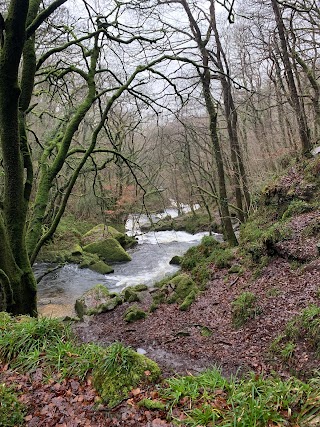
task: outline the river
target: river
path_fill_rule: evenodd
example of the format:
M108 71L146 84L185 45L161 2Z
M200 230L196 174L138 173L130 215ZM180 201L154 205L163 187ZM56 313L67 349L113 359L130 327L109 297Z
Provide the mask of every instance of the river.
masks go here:
M164 277L177 271L179 267L168 264L173 256L184 254L190 247L198 244L206 233L199 233L192 235L182 231L166 231L141 233L133 215L128 222L128 233L137 235L138 244L135 248L128 250L132 258L130 262L114 264L114 274L102 275L87 269L80 269L77 265L69 264L45 276L38 285L38 304L39 314L57 316L74 315L74 305L76 298L80 297L84 292L99 283L104 284L108 289L118 292L130 285L143 284L150 286ZM40 277L51 265L42 263L34 266L35 275ZM221 234L216 234L217 240L222 240ZM147 219L142 219L143 223Z

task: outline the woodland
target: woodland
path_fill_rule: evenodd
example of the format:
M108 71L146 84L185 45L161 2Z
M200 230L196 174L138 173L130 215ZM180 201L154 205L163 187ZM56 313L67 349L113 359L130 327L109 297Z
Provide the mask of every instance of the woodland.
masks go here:
M320 132L320 7L316 0L126 0L0 0L0 315L0 425L57 426L244 426L320 426L319 384L320 314L319 302ZM206 231L219 227L225 239L222 245L209 236L179 259L181 271L149 291L132 289L119 297L119 307L70 326L38 315L37 284L33 268L43 250L56 241L57 231L66 217L79 224L89 222L122 228L131 212L160 213L174 200L177 207L191 206L190 222L195 223L200 214L206 217ZM146 357L131 350L142 345L149 350Z

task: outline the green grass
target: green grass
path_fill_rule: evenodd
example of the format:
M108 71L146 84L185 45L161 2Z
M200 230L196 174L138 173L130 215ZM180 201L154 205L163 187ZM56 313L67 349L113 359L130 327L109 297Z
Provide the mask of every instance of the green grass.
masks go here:
M257 302L257 298L253 293L249 292L244 292L238 296L232 303L232 321L235 327L240 327L246 323L250 319L254 318L258 314L260 310L256 303Z
M140 383L152 382L159 376L160 371L156 363L117 342L106 348L93 344L78 344L71 333L70 327L57 319L43 318L35 319L24 315L17 318L11 318L7 313L0 313L0 359L2 363L7 363L9 367L23 373L32 372L41 367L44 377L48 379L59 373L60 378L74 377L84 381L88 374L93 375L95 388L105 400L111 403L116 403L127 395L129 391Z
M238 427L265 427L273 425L306 425L320 411L319 390L319 381L307 383L291 378L285 381L275 376L264 378L258 375L252 375L244 379L234 379L226 380L221 374L219 369L214 368L197 376L180 377L169 379L166 386L159 394L166 400L168 408L172 414L176 413L178 408L185 416L184 420L174 419L175 423L193 427L201 426Z

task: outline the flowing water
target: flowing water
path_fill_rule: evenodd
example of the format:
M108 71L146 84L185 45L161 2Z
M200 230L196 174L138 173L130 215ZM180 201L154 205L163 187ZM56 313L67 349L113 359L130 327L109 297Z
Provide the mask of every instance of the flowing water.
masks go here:
M133 261L113 265L114 273L106 275L102 275L87 269L80 269L77 265L69 264L45 276L38 285L39 313L46 315L59 316L74 315L73 309L76 298L80 297L84 292L99 283L105 285L108 289L118 292L130 285L145 284L151 287L156 282L178 270L177 266L168 264L173 256L184 254L188 248L198 244L206 233L199 233L192 235L182 231L170 231L150 232L143 234L137 228L137 220L133 215L127 223L130 233L135 234L139 244L135 248L128 250ZM40 276L52 266L43 263L34 265L35 276ZM146 218L140 218L140 224L146 222ZM222 240L222 235L216 234L217 240Z

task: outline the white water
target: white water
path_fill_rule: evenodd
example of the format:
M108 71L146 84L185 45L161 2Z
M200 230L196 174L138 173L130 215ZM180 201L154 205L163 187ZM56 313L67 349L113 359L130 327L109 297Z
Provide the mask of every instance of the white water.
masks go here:
M138 245L129 251L133 261L122 263L114 264L114 274L102 275L87 269L81 269L76 265L69 264L45 276L38 285L38 293L40 312L48 313L46 309L50 307L50 315L57 315L57 307L60 316L62 306L68 306L68 310L62 311L63 315L70 314L70 307L73 307L75 300L87 290L99 283L103 284L112 291L120 291L129 285L144 284L151 286L156 282L178 270L177 266L168 264L172 257L176 255L183 255L190 247L198 244L206 233L199 233L192 235L182 231L162 231L158 232L150 232L137 235ZM48 268L47 264L34 265L36 275L42 275ZM217 240L222 240L222 235L216 234Z

